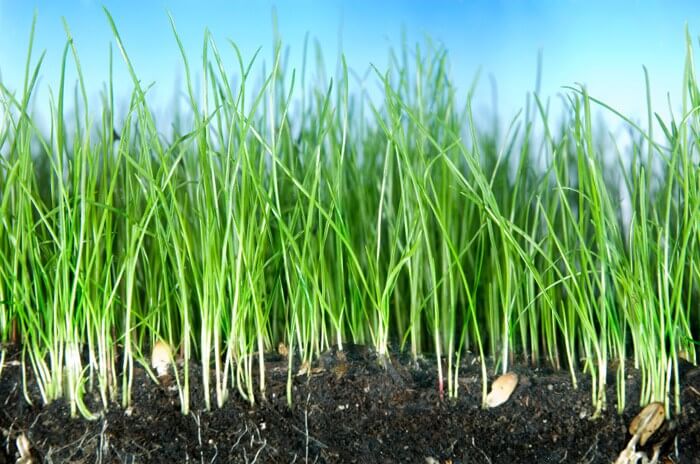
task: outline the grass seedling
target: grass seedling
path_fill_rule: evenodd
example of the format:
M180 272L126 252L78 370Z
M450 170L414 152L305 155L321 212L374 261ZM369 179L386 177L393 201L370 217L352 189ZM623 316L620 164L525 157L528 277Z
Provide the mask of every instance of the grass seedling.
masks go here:
M160 339L172 346L173 374L183 414L191 409L192 362L201 364L205 408L222 407L233 395L255 404L267 395L265 355L281 342L287 347L287 402L293 405L293 386L325 350L353 343L371 345L385 366L394 347L409 350L414 360L427 353L435 356L439 395L458 396L463 358L471 350L478 356L484 408L487 404L488 371L507 373L518 359L569 369L574 388L583 372L591 376L594 413L604 410L607 372L616 370L618 412L624 409L626 368L640 369L642 383L640 403L665 402L665 412L680 409L679 355L695 363L699 324L697 288L700 277L700 192L696 169L700 99L688 37L681 116L666 121L653 111L647 74L647 120L644 128L578 87L565 89L560 120L536 89L505 129L475 114L472 107L477 78L463 97L450 75L448 52L429 41L391 54L390 67L360 76L339 59L336 74L329 79L319 46L315 47L316 65L307 67L308 40L301 70L289 69L289 53L275 34L270 64L258 54L246 58L232 41L220 50L210 33L204 33L201 65L192 66L171 18L184 69L185 88L172 121L155 120L148 86L140 81L113 18L105 12L122 60L109 60L110 75L99 106L89 105L76 41L67 26L59 83L46 106L51 121L46 134L30 113L44 55L34 60L32 26L21 94L0 85L0 344L20 342L25 378L32 374L44 403L66 396L74 415L92 416L82 398L93 393L106 409L116 398L129 407L137 362L149 369L145 353ZM126 66L134 88L124 114L116 116L112 66ZM592 123L597 109L617 117L631 136L627 147L606 127ZM69 64L78 71L72 103L66 77ZM233 80L225 63L230 54L237 64ZM378 99L365 89L366 80L377 85Z

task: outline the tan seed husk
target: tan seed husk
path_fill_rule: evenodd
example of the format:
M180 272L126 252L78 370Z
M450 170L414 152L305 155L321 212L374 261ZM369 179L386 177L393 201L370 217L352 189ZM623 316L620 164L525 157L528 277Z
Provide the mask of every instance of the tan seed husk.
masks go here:
M486 401L488 406L492 408L501 405L507 401L515 389L518 383L518 376L513 372L509 372L497 378L492 384L491 390L487 396Z
M151 357L151 365L156 371L157 377L167 377L169 374L168 369L172 359L172 349L166 342L159 340L153 347Z
M664 421L665 415L664 405L659 402L652 402L645 407L631 422L628 430L630 434L634 436L639 435L639 443L643 446L649 438L661 425Z
M33 459L31 455L30 448L30 443L24 432L17 437L16 442L16 446L18 450L20 456L16 463L22 464L26 464L33 463Z

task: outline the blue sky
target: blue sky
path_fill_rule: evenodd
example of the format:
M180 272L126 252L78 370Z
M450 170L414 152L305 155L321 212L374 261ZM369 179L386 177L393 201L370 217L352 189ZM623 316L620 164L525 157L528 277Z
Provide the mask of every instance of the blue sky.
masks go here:
M700 33L700 1L586 0L473 1L325 0L271 1L105 0L104 4L111 12L142 82L157 82L152 102L165 108L173 95L174 83L181 67L177 46L170 29L167 12L172 14L193 66L199 66L204 27L212 32L233 73L236 69L226 38L235 41L248 59L260 45L263 59L269 64L272 56L272 8L276 8L282 40L291 50L292 64L298 67L305 33L322 44L329 69L333 69L341 46L350 67L362 74L371 62L381 69L386 66L389 47L400 45L402 27L410 44L420 41L425 34L444 44L450 53L453 79L458 86L466 90L479 67L482 71L480 103L485 106L490 92L487 76L494 75L498 86L500 112L505 118L524 105L526 91L533 90L538 50L543 52L542 94L553 97L565 86L579 81L587 85L591 94L640 120L645 109L643 64L647 66L651 77L653 99L657 110L666 115L666 92L670 92L674 103L679 104L684 58L684 27L687 22L695 39ZM61 17L65 17L75 38L91 98L96 99L107 76L109 43L113 40L100 2L89 0L61 1L0 0L0 72L4 85L20 92L31 19L36 9L38 16L35 51L47 50L36 109L42 111L49 86L56 88L65 38ZM126 100L131 89L125 68L115 48L115 72L118 96Z

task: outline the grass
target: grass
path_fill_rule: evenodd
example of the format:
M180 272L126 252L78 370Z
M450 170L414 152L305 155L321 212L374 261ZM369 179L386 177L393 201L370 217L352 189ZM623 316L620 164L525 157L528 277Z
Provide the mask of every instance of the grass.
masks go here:
M0 341L21 345L24 376L34 375L45 403L65 396L74 415L94 416L83 401L85 393L98 394L105 409L114 401L129 406L135 362L149 371L148 349L161 339L174 347L183 367L176 378L183 414L189 411L190 364L201 363L206 405L221 407L233 393L253 404L266 396L264 354L283 342L289 351L289 403L292 377L332 345L370 344L385 363L393 345L414 355L436 355L440 395L459 396L460 359L468 349L479 355L484 402L489 373L510 371L515 356L569 370L574 389L581 374L592 377L592 403L597 415L610 404L604 393L608 374L616 374L618 412L624 408L625 369L631 365L642 373L641 404L659 400L679 412L679 355L695 363L700 316L700 179L697 168L700 96L688 34L681 117L663 120L654 112L650 96L644 128L588 94L584 86L566 89L564 117L554 122L549 103L537 91L505 130L474 120L471 89L462 101L451 79L447 52L429 41L393 55L388 70L373 70L383 96L375 100L356 87L343 60L334 79L309 75L305 58L301 72L289 71L283 46L276 39L271 70L254 79L258 56L244 57L233 42L221 51L206 32L201 63L191 66L172 23L185 69L188 109L169 121L156 121L148 105L148 87L142 86L111 16L105 11L117 49L134 82L126 116L115 122L112 80L107 83L99 110L89 109L77 49L68 28L58 91L50 100L50 130L42 133L29 111L44 55L35 59L31 31L22 92L0 86L2 117L0 135ZM604 126L592 123L595 107L616 114L628 128L633 143L622 148ZM75 121L67 120L65 71L71 60L79 77L73 102ZM235 56L237 84L232 85L221 54ZM201 92L194 92L193 70L202 76ZM172 123L172 138L158 129Z

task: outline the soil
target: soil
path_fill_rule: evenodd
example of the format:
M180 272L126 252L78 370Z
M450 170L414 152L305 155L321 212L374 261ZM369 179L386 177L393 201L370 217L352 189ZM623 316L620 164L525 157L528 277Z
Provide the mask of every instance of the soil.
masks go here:
M286 359L271 355L267 361L267 399L252 406L234 393L222 409L204 410L199 371L192 366L191 384L192 412L182 416L177 393L158 385L141 368L135 368L132 408L126 411L116 404L94 421L70 418L68 406L63 400L42 406L30 375L27 387L35 405L28 405L22 393L22 374L15 354L7 361L0 377L0 464L17 462L16 437L24 433L29 440L34 461L86 463L254 463L494 463L612 463L630 440L626 427L638 410L640 376L632 370L626 378L626 407L622 415L616 414L614 378L609 379L607 412L593 420L589 376L579 373L579 388L574 390L567 372L516 364L513 369L521 380L508 402L493 409L481 409L480 369L473 359L465 361L460 373L459 399L440 399L437 389L435 364L429 360L414 362L404 355L394 354L388 363L380 363L371 350L360 346L347 346L343 352L332 350L324 354L308 375L294 377L294 404L290 410L286 397ZM681 370L682 413L666 425L661 463L700 463L700 369L684 363ZM661 440L657 433L644 448L649 452L653 442ZM88 393L88 405L98 406Z

